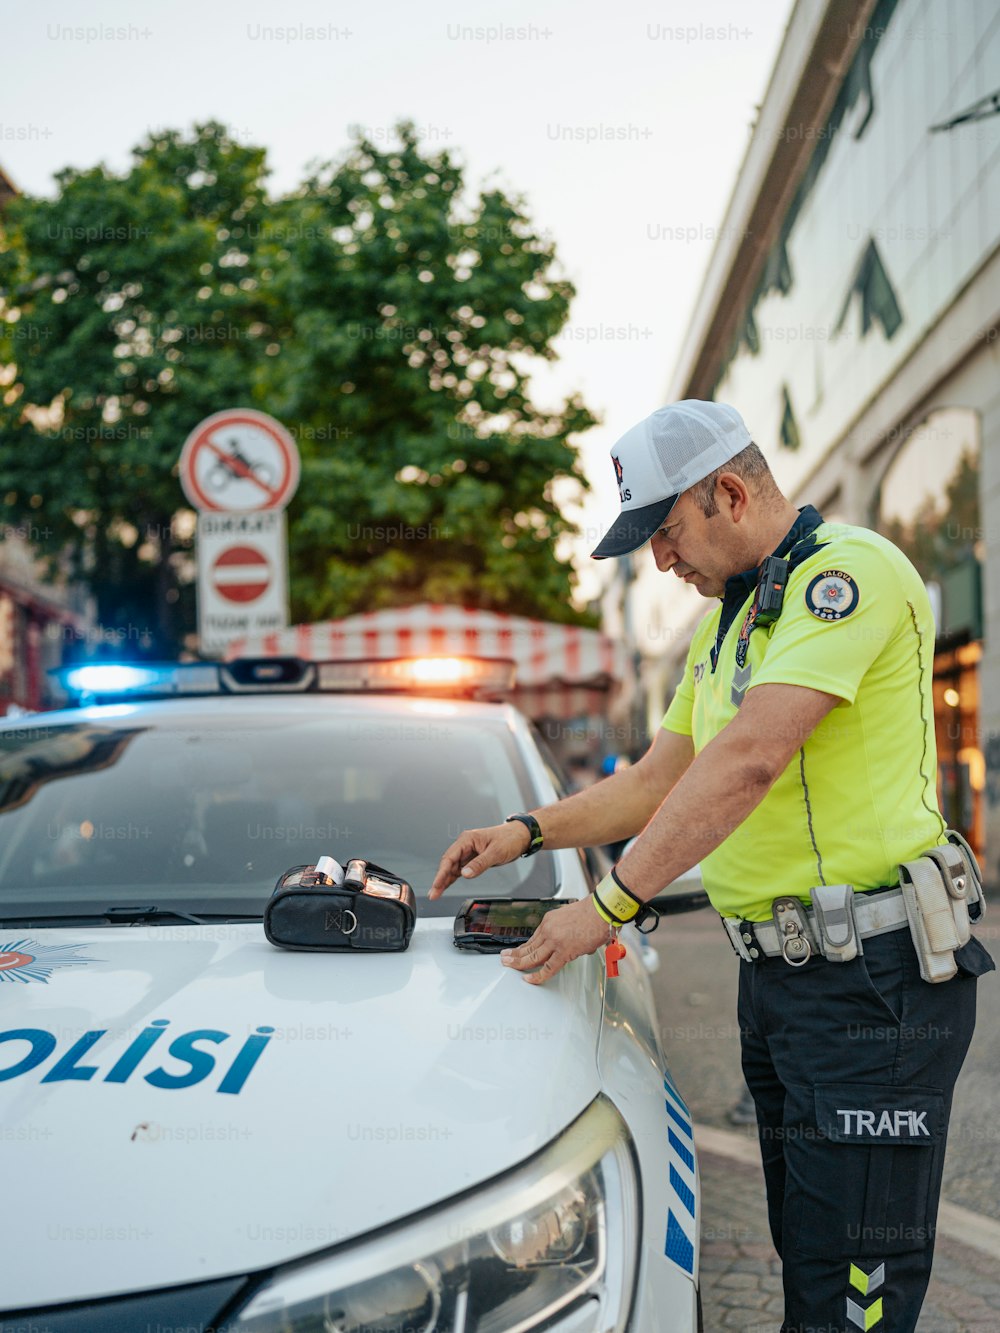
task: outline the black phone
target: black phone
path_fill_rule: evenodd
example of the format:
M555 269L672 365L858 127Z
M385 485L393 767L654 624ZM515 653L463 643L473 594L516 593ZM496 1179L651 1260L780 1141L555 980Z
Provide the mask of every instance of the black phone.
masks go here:
M460 949L484 953L496 953L503 949L520 945L529 940L547 912L577 899L520 899L498 898L494 899L471 899L464 902L454 921L454 945Z

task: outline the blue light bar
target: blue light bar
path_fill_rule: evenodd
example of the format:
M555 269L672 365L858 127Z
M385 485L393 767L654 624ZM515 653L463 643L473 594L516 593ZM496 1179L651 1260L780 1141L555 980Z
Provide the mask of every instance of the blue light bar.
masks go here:
M218 694L221 690L217 664L196 663L192 664L160 663L139 664L102 662L84 664L58 669L52 672L64 690L79 704L196 694Z
M85 665L69 670L64 677L65 685L68 691L75 694L118 694L148 687L157 682L159 673L154 669L129 665L107 663Z

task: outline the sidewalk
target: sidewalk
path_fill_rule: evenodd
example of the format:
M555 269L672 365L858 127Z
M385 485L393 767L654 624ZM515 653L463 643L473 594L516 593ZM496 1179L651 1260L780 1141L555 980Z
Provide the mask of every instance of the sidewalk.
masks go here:
M741 1333L778 1333L782 1315L781 1266L770 1242L765 1209L763 1176L760 1167L712 1151L701 1144L699 1148L702 1194L701 1280L705 1331L737 1330ZM1000 1333L1000 1257L940 1235L936 1244L934 1268L917 1333Z

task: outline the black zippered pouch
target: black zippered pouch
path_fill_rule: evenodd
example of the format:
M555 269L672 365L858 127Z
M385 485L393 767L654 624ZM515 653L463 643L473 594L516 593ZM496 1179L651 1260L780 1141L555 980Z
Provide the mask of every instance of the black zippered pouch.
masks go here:
M344 883L337 886L329 876L318 873L314 865L297 866L281 875L264 909L263 922L266 937L273 945L292 950L346 952L403 951L408 947L416 919L415 895L409 883L394 873L358 857L347 862Z

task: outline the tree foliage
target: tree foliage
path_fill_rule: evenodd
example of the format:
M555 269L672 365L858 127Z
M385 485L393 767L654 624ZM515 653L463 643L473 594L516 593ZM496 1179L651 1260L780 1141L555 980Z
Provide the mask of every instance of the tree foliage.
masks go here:
M290 196L269 198L265 150L240 144L214 121L191 131L156 133L134 150L131 170L118 176L103 166L59 173L55 199L17 198L6 208L0 235L0 493L8 524L27 524L40 549L89 580L103 627L149 626L157 651L172 650L194 626L192 540L176 475L180 446L199 420L222 407L253 406L277 416L297 437L303 460L302 482L289 511L293 619L310 620L433 599L572 622L588 620L570 608L571 572L554 554L556 539L571 530L552 501L553 479L572 475L585 487L570 440L595 422L577 395L549 412L531 401L530 370L555 354L551 343L567 318L573 287L559 276L554 246L538 237L521 201L494 187L471 197L451 152L423 152L412 124L397 126L397 143L379 147L361 138L336 162L317 167Z

